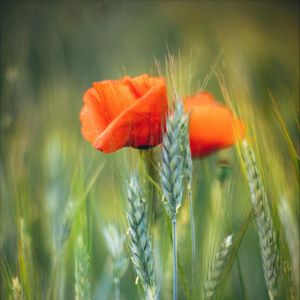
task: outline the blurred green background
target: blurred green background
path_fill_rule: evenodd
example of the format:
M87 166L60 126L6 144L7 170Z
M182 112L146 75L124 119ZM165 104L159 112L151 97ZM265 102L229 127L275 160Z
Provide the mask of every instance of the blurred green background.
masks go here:
M108 79L117 79L125 75L135 76L144 73L157 74L154 59L163 65L168 51L180 56L185 68L191 68L191 94L199 89L214 66L226 79L235 91L235 95L248 95L254 112L269 129L264 133L266 141L270 132L278 140L279 154L283 158L284 166L289 166L287 151L274 114L270 94L274 98L294 144L299 151L298 129L299 73L299 5L297 1L127 1L1 1L0 80L1 106L1 161L0 256L15 277L18 273L18 235L19 217L24 218L31 236L32 254L41 296L47 284L51 266L51 235L56 236L68 198L85 197L83 192L93 176L104 165L88 197L92 204L86 210L94 215L87 219L93 270L92 287L94 297L105 300L106 275L110 270L107 264L107 250L98 225L123 218L122 205L120 201L122 186L118 161L123 159L125 150L107 156L95 151L80 135L79 113L82 105L82 95L92 82ZM248 299L267 299L260 262L258 251L256 232L252 228L245 240L244 251L241 255ZM212 168L208 176L201 175L196 187L200 191L195 197L203 196L204 200L194 206L199 226L202 221L201 215L208 197L219 153L207 159L207 168ZM126 278L121 284L122 299L138 299L137 290L134 286L134 271L130 269ZM242 299L239 280L235 268L224 299ZM217 77L212 73L206 86L220 101L224 101ZM66 276L65 290L62 299L73 299L73 276ZM239 219L248 202L247 197L237 205L234 222L239 223ZM0 288L3 298L7 293L8 288L4 275L0 276ZM71 274L73 257L67 257L67 274ZM204 174L203 162L197 161L195 169ZM238 201L240 188L236 187L232 201ZM294 180L292 195L298 197ZM239 176L239 171L234 171L235 176ZM237 107L240 99L235 99ZM166 296L170 288L167 284ZM234 157L231 151L227 156Z

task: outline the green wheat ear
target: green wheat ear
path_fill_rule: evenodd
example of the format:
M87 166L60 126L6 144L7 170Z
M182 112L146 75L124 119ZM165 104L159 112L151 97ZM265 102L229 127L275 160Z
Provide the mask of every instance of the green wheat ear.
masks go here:
M127 192L128 205L127 210L127 217L129 228L130 249L131 251L132 259L137 275L140 280L146 295L146 299L153 300L158 299L158 289L155 280L154 265L154 261L147 221L147 216L146 205L142 189L136 172L131 176Z
M280 219L283 226L284 237L287 243L288 250L290 255L290 259L284 260L284 268L285 280L289 288L289 292L291 299L299 299L299 273L300 255L299 232L299 227L293 211L285 197L282 197L280 200L278 209Z
M228 235L224 240L219 250L216 254L213 261L211 262L205 283L204 290L204 299L213 299L220 288L222 276L224 272L226 262L230 253L231 248L232 244L232 235Z
M125 248L124 246L126 237L125 234L122 234L118 227L112 224L110 224L104 228L103 233L106 243L107 247L112 259L113 267L113 276L115 288L115 300L120 299L120 280L123 276L127 269L129 263L129 259L127 257L125 253Z
M172 223L172 236L173 258L173 300L177 299L177 220L177 215L182 203L184 188L184 177L187 182L191 217L191 221L193 220L192 215L192 204L191 200L192 196L191 192L192 174L192 164L188 139L188 126L187 122L188 116L184 113L182 99L178 98L175 93L175 105L173 113L168 116L166 123L166 131L163 137L162 163L161 174L161 179L163 195L163 202L167 213ZM194 227L193 222L191 222L192 242L192 261L195 262L194 251ZM194 274L194 270L192 267L192 271Z
M75 299L78 300L87 300L91 299L91 294L90 271L90 258L88 254L87 248L84 243L83 237L80 235L77 240L77 242L75 252Z
M175 218L182 203L183 193L183 176L184 164L182 144L183 138L182 130L186 121L186 117L184 115L182 102L178 101L173 114L168 117L166 125L166 132L163 138L162 164L161 175L162 188L164 196L164 204L168 215L171 220Z
M245 165L249 188L251 193L251 201L255 216L256 226L258 234L263 264L264 275L270 299L276 299L278 295L278 251L276 235L274 229L273 222L267 201L267 197L259 173L254 152L246 140L243 140L242 145L242 154Z
M19 281L18 277L14 277L16 278L12 278L11 284L12 294L14 300L23 300L25 299L25 295L22 287Z

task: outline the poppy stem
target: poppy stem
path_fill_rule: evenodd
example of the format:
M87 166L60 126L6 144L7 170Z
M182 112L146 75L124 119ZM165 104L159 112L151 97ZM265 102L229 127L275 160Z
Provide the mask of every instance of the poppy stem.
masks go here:
M173 300L177 300L177 241L176 222L176 215L172 220L172 233L173 251Z

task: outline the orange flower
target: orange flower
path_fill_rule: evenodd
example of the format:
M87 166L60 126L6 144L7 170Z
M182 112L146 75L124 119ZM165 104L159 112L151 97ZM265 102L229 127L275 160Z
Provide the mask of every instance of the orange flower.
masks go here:
M93 87L87 90L84 95L84 104L80 114L80 118L82 125L82 135L97 149L107 153L113 152L123 147L146 148L155 146L161 142L162 138L162 130L168 105L165 80L160 77L156 78L146 75L142 75L137 77L131 78L127 76L119 80L109 80L93 83Z
M235 143L238 138L243 136L245 132L245 128L243 122L237 119L235 119L230 110L216 101L214 99L212 95L207 92L200 92L195 95L184 99L184 107L186 112L190 112L190 117L189 121L190 125L189 131L190 139L190 144L192 157L202 157L220 149L228 147Z

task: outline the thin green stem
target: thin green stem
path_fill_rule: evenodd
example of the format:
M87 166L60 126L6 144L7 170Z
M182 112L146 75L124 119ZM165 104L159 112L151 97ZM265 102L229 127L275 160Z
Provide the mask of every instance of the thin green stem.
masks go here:
M172 233L173 251L173 300L177 300L177 243L176 224L176 218L175 216L172 220Z
M60 274L61 266L60 266L63 262L64 258L64 254L62 249L59 249L55 255L53 261L52 266L49 283L49 290L48 288L49 293L45 296L47 300L51 299L56 296L57 280L61 275Z
M246 292L246 288L244 280L242 273L240 261L239 256L239 255L237 252L236 259L236 263L239 276L239 279L242 292L243 296L243 298L244 300L248 300L248 297Z
M188 198L189 210L190 218L191 234L192 252L192 273L193 281L194 283L195 271L195 266L196 260L195 255L196 251L195 234L195 228L193 212L192 193L191 187L189 185L188 190Z
M115 300L119 300L120 298L120 282L119 278L115 277L117 278L114 278L114 290Z

